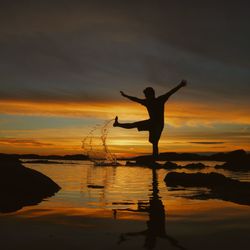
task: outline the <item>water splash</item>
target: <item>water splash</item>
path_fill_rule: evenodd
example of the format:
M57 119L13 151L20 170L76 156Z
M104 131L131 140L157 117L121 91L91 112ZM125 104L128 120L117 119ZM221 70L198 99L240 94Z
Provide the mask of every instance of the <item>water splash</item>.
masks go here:
M94 164L99 166L104 165L110 165L114 166L118 165L116 157L116 155L109 150L107 142L108 135L112 124L114 122L114 118L113 120L106 121L102 124L96 124L89 132L87 136L83 139L82 143L82 147L85 153Z

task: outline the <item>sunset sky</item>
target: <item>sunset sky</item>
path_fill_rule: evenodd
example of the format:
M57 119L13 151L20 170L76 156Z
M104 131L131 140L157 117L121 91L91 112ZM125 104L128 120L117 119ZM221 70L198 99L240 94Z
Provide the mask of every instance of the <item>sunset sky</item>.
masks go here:
M11 153L66 154L82 153L81 141L96 124L102 124L118 115L120 120L125 122L147 119L147 113L144 107L123 98L118 91L143 98L144 87L152 86L159 96L174 87L184 78L189 84L171 97L166 105L165 119L166 123L160 143L160 151L193 152L208 152L227 151L241 148L250 151L250 117L249 113L250 101L250 55L249 10L250 4L246 1L146 1L74 1L58 0L14 1L1 2L0 18L0 153ZM109 132L108 143L112 152L124 155L147 153L151 151L147 133L140 133L136 130L126 130L119 128L111 128Z

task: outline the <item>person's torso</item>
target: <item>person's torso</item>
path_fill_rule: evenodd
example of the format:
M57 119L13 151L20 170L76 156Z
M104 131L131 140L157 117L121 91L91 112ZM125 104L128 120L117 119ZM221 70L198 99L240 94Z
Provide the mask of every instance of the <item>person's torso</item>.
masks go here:
M146 100L145 103L147 105L145 105L148 111L149 115L150 118L153 123L158 123L159 125L162 124L163 126L164 122L164 104L165 104L161 99L157 98L156 98L152 100Z

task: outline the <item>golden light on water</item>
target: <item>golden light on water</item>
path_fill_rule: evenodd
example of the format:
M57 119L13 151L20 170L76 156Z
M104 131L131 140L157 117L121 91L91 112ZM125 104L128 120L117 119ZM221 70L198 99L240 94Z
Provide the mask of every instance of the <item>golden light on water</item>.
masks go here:
M53 197L43 202L37 207L26 207L15 213L19 219L26 218L38 220L46 220L59 224L67 224L77 226L90 226L88 218L110 219L114 219L114 207L116 210L116 216L118 220L129 220L144 221L148 220L148 211L142 212L138 211L138 202L144 202L147 206L152 196L152 170L147 168L135 167L120 167L116 168L108 167L93 167L88 161L81 164L73 165L70 163L48 166L40 164L28 164L26 165L42 172L57 182L63 189ZM167 171L162 169L157 171L159 195L158 200L163 204L165 211L166 221L181 221L188 218L189 220L216 221L221 221L229 217L247 216L249 212L248 207L229 202L215 199L203 200L196 200L184 198L191 190L169 191L164 181ZM103 186L101 189L94 189L88 188L88 184ZM177 196L172 193L178 192ZM205 171L212 171L210 168ZM184 193L184 197L179 195ZM92 226L97 224L92 222Z

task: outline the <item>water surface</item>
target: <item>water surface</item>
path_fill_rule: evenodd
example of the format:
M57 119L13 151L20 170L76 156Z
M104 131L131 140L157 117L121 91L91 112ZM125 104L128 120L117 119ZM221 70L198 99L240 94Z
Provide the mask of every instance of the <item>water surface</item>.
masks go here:
M116 239L113 243L113 249L126 248L131 244L130 248L138 249L137 240L141 241L140 247L161 249L167 244L170 249L220 249L219 246L234 249L240 246L245 248L248 243L248 235L250 231L250 207L216 199L202 200L190 199L188 195L200 192L199 188L180 189L172 190L165 185L164 178L169 171L162 169L154 171L150 169L137 166L129 167L125 166L115 167L95 167L90 161L64 161L63 164L38 164L26 163L25 166L38 170L51 178L63 188L55 195L35 206L25 207L21 210L11 214L11 218L22 218L26 220L32 218L45 219L51 223L68 224L72 226L86 226L86 220L81 224L82 218L97 218L108 219L108 222L101 221L93 232L97 236L97 228L111 221L113 226L107 225L104 230L114 230L109 232ZM218 162L202 162L210 167L199 172L209 172L216 171L232 178L243 181L250 181L249 173L225 171L213 169ZM112 250L107 236L103 231L98 237L103 237L103 244L107 244ZM1 219L9 220L9 215L1 215ZM194 170L181 170L176 171L198 172ZM190 162L177 162L179 164L184 165ZM94 225L92 220L88 225Z

